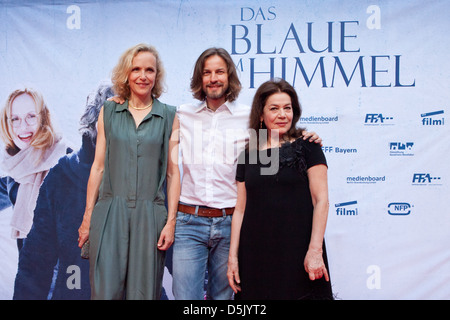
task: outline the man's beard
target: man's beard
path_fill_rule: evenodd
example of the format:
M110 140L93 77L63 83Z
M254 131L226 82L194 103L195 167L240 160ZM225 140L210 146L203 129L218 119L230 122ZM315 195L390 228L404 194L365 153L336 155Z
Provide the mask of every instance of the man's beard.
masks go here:
M225 97L228 89L228 86L221 84L220 90L216 90L212 91L207 85L206 96L211 99L219 99Z

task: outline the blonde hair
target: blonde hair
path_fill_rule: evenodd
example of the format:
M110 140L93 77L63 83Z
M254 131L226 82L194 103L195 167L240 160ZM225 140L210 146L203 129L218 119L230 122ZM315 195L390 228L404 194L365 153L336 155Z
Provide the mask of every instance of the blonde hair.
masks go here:
M165 71L158 53L154 47L146 44L138 44L125 51L120 58L118 64L114 68L112 72L113 91L122 98L125 99L129 98L131 93L128 81L128 76L132 68L132 62L134 57L141 52L150 52L156 58L156 78L154 86L152 90L152 96L156 98L160 97L164 90L164 81Z
M31 146L37 149L46 150L52 146L62 138L57 135L52 125L49 111L41 94L34 90L26 88L16 90L10 94L4 106L0 112L0 136L5 143L7 152L12 156L21 150L15 145L13 138L13 134L11 125L9 120L11 117L11 110L14 99L23 94L28 94L33 100L35 104L35 110L38 115L39 123L38 128L30 143Z

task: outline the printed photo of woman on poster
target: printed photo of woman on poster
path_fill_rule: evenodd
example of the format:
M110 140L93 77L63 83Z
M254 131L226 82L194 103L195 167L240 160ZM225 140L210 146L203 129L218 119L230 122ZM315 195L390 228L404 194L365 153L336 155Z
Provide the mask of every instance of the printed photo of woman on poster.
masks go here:
M4 175L0 180L0 210L13 206L12 225L12 238L17 239L18 249L22 248L24 240L31 228L33 220L33 213L41 184L50 168L56 164L59 158L67 152L67 147L62 138L55 130L51 120L50 113L42 96L39 92L31 89L19 89L10 94L0 112L0 136L5 143L5 147L0 164Z

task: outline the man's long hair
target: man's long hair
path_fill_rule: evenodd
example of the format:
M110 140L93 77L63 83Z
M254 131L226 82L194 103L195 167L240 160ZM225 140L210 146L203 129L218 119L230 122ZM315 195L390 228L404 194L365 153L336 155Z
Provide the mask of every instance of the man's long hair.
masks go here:
M210 57L216 55L222 58L225 62L227 66L228 78L229 86L227 92L225 93L227 102L232 102L236 100L240 92L242 87L238 76L236 68L232 59L228 52L222 48L217 48L213 47L206 50L201 54L196 63L194 68L193 75L190 86L194 97L195 98L203 102L206 98L206 94L203 90L203 80L202 78L204 65L206 60Z

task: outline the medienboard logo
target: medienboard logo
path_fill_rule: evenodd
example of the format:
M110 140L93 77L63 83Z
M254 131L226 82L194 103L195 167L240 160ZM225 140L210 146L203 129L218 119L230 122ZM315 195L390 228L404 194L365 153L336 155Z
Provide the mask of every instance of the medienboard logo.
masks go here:
M389 155L392 156L414 156L413 149L414 143L412 142L390 142L389 145L390 152Z
M423 186L438 186L442 185L442 181L440 176L436 176L432 175L429 173L413 173L412 185Z
M321 116L311 116L301 117L299 122L302 124L326 124L335 123L339 121L339 117L337 116L325 116L319 115Z
M345 215L346 216L354 216L358 215L358 208L356 207L357 203L357 201L351 201L347 202L339 203L335 204L336 211L336 215L340 215L341 216Z
M367 113L365 117L364 125L369 126L380 126L391 125L395 124L393 122L394 118L391 116L387 116L380 113Z
M386 176L348 176L346 179L347 184L354 184L352 183L359 184L375 184L381 182L385 182L386 180Z
M440 110L438 111L430 112L421 114L421 121L423 126L443 126L445 123L445 118L443 117L444 111L445 110Z
M411 208L412 208L411 204L402 202L397 202L393 203L389 203L388 208L388 213L391 215L402 216L409 215L411 212Z

